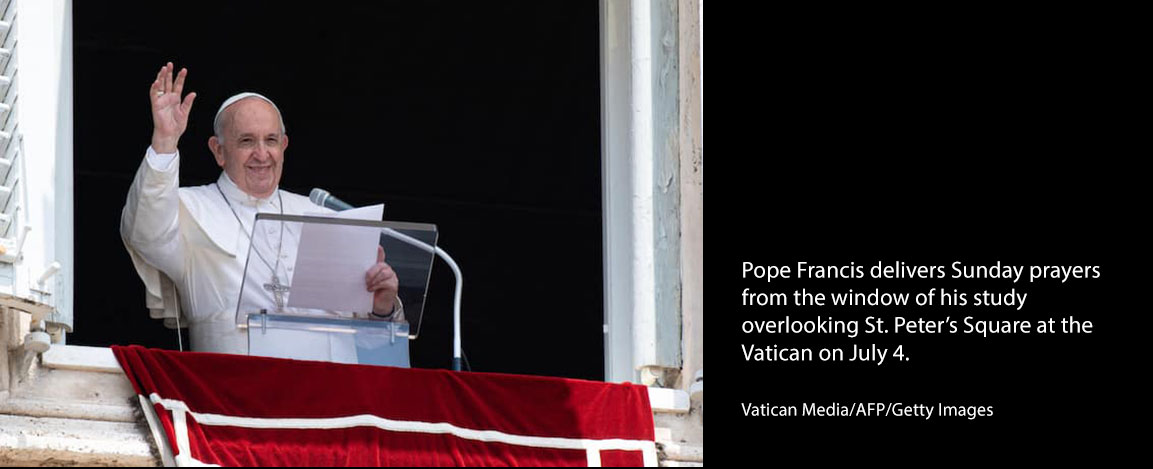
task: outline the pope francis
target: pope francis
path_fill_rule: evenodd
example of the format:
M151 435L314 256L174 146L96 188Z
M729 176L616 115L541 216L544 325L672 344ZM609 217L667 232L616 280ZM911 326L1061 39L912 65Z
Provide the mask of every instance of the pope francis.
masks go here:
M178 72L170 61L159 70L149 90L153 128L151 143L130 187L121 222L121 235L139 275L145 283L149 308L154 318L162 318L169 327L188 325L193 351L247 354L247 336L237 325L235 312L257 212L297 215L325 210L310 203L307 197L279 189L284 154L289 142L279 108L270 99L255 93L241 93L226 100L215 115L214 134L207 143L222 172L216 183L193 187L179 187L179 140L184 132L197 93L182 94L188 70ZM401 321L404 315L397 297L398 279L379 249L376 264L365 273L365 288L374 293L370 319ZM284 247L298 240L299 233L281 232L266 237L281 243L253 251L268 253L257 258L266 265L270 278L290 278L295 250ZM270 222L267 229L277 229Z

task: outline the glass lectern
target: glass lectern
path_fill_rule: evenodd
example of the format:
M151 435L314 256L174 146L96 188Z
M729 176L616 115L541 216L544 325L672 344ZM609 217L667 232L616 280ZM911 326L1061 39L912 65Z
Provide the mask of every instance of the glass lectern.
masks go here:
M418 338L437 237L436 225L426 224L345 219L325 216L298 216L260 213L256 217L236 314L237 326L248 330L248 354L283 358L408 367L409 363L408 341ZM373 312L372 293L367 290L366 275L381 256L392 268L398 279L397 301L391 311Z

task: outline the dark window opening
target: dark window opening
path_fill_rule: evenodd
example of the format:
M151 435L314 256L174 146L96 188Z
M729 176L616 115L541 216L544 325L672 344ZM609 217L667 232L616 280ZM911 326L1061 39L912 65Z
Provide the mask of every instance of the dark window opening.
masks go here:
M271 97L282 110L290 138L281 188L301 194L320 186L356 205L386 203L385 219L437 224L441 243L464 269L464 351L473 370L603 379L603 297L598 3L594 2L440 3L351 2L341 7L286 7L282 2L211 2L135 5L78 1L74 6L76 317L69 343L84 345L136 344L176 349L175 334L147 316L142 286L119 239L118 225L127 190L150 140L151 122L145 93L157 69L167 60L190 70L186 90L199 93L181 144L181 185L214 183L220 172L207 147L214 113L224 98L241 91L255 91ZM434 266L422 337L411 345L414 367L448 368L451 356L452 273L439 260Z

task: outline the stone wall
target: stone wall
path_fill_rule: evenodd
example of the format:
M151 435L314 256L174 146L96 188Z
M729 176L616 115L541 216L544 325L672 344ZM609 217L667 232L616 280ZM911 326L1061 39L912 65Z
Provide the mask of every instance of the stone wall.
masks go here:
M63 465L102 466L157 466L160 462L132 387L112 358L111 349L55 345L42 356L24 351L22 340L27 331L27 321L20 321L22 313L0 308L0 466L59 466Z

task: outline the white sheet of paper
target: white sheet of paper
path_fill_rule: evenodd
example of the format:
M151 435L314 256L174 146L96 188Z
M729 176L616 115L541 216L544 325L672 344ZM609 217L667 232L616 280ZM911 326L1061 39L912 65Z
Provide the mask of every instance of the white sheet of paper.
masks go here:
M302 229L287 307L312 308L346 312L370 312L372 305L372 293L366 290L365 277L368 270L375 264L380 236L378 228L305 223ZM383 203L326 215L337 218L381 221L383 214Z

